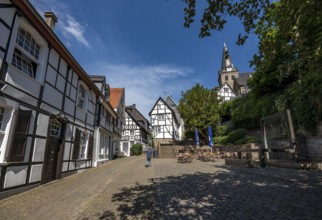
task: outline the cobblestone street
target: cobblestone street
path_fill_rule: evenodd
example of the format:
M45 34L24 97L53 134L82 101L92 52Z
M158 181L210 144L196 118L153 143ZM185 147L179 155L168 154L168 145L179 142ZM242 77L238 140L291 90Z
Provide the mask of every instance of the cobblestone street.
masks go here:
M0 201L0 219L7 219L158 219L321 219L322 213L322 171L310 171L275 168L256 168L250 169L225 166L222 162L202 162L195 160L191 163L182 164L173 159L153 159L151 168L144 167L145 161L144 156L114 160L97 168L90 169L86 172L73 175L46 185L41 186L26 192Z

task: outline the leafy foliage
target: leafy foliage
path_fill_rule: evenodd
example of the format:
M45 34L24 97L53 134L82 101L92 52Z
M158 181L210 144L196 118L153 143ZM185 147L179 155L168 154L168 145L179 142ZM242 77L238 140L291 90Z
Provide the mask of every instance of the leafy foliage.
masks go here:
M214 143L217 144L223 145L232 144L243 144L247 142L251 142L255 141L255 138L246 136L246 129L241 128L232 131L227 135L219 135L214 137Z
M199 132L203 137L207 138L207 127L210 126L215 127L220 120L219 111L219 101L217 97L217 93L204 87L197 83L193 88L190 89L183 93L182 93L180 101L179 100L178 110L185 123L185 129L191 133L192 133L196 127L199 131Z
M137 144L133 144L131 148L131 155L141 155L142 153L142 144L136 143Z
M217 126L215 131L215 135L219 136L223 136L227 134L228 133L228 129L227 125L219 125L221 126Z
M227 137L227 143L237 144L241 141L238 141L242 139L246 136L246 129L245 129L239 128L241 129L237 129L229 133Z
M270 106L276 110L290 108L293 114L295 123L314 133L317 122L321 119L321 102L322 98L321 85L322 81L321 72L322 67L321 63L322 57L321 49L322 35L322 2L318 0L299 1L295 0L283 0L275 2L265 15L259 22L256 32L260 41L258 54L255 55L252 62L256 67L256 71L249 83L253 93L256 97L261 99L264 97L274 96L276 101Z
M238 38L238 44L243 44L248 37L252 30L254 30L259 19L263 16L270 5L270 0L222 0L220 1L211 0L207 1L208 4L204 11L201 21L201 28L199 36L202 37L210 36L212 30L217 31L221 31L228 20L225 19L229 16L233 16L239 18L242 22L244 26L245 34L246 35L239 33ZM194 21L196 14L196 0L184 0L187 5L184 10L185 18L184 26L188 28Z
M245 35L239 34L238 44L242 44L247 39L247 35L254 31L259 39L259 50L251 62L257 69L249 81L251 92L245 97L235 100L230 108L223 108L223 112L229 109L233 122L241 127L245 127L251 120L255 127L256 123L261 116L290 108L296 127L302 127L314 133L318 122L322 116L322 78L321 74L322 64L322 53L321 49L322 35L322 1L318 0L281 0L277 1L263 0L223 0L219 1L209 0L202 17L200 37L210 36L212 31L219 31L223 29L230 15L239 18L244 25ZM197 0L184 0L187 6L184 11L185 15L185 27L190 27L196 16Z

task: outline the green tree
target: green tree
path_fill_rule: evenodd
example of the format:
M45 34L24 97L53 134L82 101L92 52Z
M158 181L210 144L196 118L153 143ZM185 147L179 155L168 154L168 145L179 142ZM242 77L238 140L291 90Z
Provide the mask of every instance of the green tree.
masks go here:
M214 127L220 122L219 107L219 101L216 92L208 89L197 83L194 87L182 93L180 101L179 100L178 110L185 123L185 128L188 132L192 133L196 127L198 129L200 134L205 138L207 138L207 127L210 126Z
M273 3L263 18L259 22L255 33L258 35L260 41L258 54L255 55L252 62L256 67L256 71L250 82L250 86L255 96L262 99L263 96L276 96L275 108L280 109L291 108L294 117L295 123L314 133L317 122L321 120L322 98L322 90L321 86L322 82L321 71L322 67L321 63L322 57L321 49L322 35L322 2L318 0L296 1L298 0L283 0Z
M288 108L292 110L295 124L313 132L315 131L317 122L321 120L322 104L322 80L321 67L322 53L321 49L322 35L322 1L318 0L281 0L277 1L265 0L209 0L202 17L200 37L210 36L212 30L219 31L223 29L228 17L233 16L238 17L244 25L245 36L239 35L238 43L243 43L249 34L253 32L259 37L259 48L251 63L255 66L256 70L249 83L252 92L246 98L235 101L231 111L233 120L244 120L250 117L257 117ZM196 16L196 0L185 0L187 6L185 10L185 26L189 27Z

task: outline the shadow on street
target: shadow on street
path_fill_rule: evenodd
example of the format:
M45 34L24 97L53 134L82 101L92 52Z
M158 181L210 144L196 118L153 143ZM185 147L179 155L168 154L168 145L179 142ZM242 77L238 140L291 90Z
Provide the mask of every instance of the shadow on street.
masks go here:
M267 171L256 168L250 171L242 169L233 169L226 167L227 171L214 173L201 173L187 174L180 176L171 176L163 178L150 179L151 185L140 185L137 183L134 187L128 188L123 188L120 193L113 194L112 200L119 204L117 211L117 219L218 219L320 219L322 215L322 210L320 207L322 203L322 188L310 185L309 180L303 177L305 181L300 181L284 178L277 173L274 177L259 174ZM116 214L110 211L107 211L100 216L100 219L116 219ZM321 175L314 181L321 183Z

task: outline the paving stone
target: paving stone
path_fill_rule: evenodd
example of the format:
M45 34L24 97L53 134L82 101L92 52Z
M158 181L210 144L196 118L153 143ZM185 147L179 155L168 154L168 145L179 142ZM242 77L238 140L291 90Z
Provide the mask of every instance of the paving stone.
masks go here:
M278 168L254 168L250 169L225 166L222 161L205 163L195 160L188 164L180 164L174 159L152 159L153 166L149 168L144 167L145 160L144 156L116 159L97 168L90 169L83 173L76 174L52 183L38 187L29 191L0 201L0 219L78 219L82 220L101 219L216 219L321 219L322 213L322 171L297 170Z

